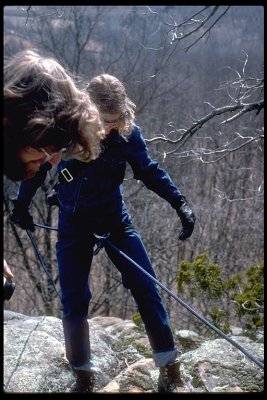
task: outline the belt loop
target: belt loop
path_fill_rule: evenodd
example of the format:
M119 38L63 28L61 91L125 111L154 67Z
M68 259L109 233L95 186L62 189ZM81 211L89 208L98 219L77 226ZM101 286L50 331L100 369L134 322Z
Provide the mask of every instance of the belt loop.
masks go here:
M61 173L65 180L68 182L72 181L74 179L73 177L67 168L63 168L65 169L62 169L60 173Z

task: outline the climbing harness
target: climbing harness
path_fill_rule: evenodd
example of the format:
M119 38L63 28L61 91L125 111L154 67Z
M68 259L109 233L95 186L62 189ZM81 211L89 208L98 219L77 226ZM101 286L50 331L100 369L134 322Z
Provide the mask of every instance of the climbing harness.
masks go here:
M98 254L100 250L106 246L109 246L116 251L125 258L133 265L139 269L164 290L171 296L191 313L195 316L210 328L233 345L235 347L239 350L260 367L264 370L264 364L258 359L251 354L236 342L229 337L213 325L193 309L176 295L159 281L145 270L138 264L126 254L123 252L109 239L110 233L106 233L101 235L95 233L94 236L97 240L96 248L93 253L94 255ZM45 225L35 224L33 225L47 229L58 230L56 228L49 227ZM41 257L36 247L33 240L31 239L35 249L37 255L41 263ZM32 238L32 235L27 231L28 235Z

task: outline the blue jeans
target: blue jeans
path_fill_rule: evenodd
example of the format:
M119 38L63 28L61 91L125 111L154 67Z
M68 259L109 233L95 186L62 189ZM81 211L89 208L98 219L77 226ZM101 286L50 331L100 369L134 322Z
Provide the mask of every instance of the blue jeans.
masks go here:
M131 258L151 275L156 277L145 248L139 234L134 228L131 222L131 217L123 207L122 210L111 215L89 216L84 215L69 216L60 211L59 216L59 230L58 241L56 246L59 272L59 276L62 294L63 318L63 324L67 357L73 368L88 366L92 365L90 349L89 330L87 319L89 303L92 296L89 285L89 274L93 255L93 251L96 240L93 234L109 232L112 243ZM151 345L156 366L163 366L174 361L177 354L167 313L156 284L133 264L107 244L105 249L108 256L120 273L124 287L130 290L136 302Z

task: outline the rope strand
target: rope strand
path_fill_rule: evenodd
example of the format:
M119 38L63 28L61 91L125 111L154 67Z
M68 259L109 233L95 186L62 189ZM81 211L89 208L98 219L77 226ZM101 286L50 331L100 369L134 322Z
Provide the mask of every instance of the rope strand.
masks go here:
M195 316L210 328L230 343L244 354L252 361L257 364L260 368L264 369L264 364L258 359L251 354L245 349L240 345L225 334L213 325L207 320L199 314L169 289L145 270L138 264L132 259L123 252L116 246L112 242L109 238L110 232L105 234L101 235L94 234L98 242L96 250L94 251L94 255L98 253L101 249L105 247L105 243L107 244L129 261L136 267L144 273L164 290L191 313ZM35 224L33 225L47 229L58 230L57 228L53 228L45 225ZM39 259L41 257L37 249L35 249ZM28 234L31 238L30 232L27 231Z
M34 249L36 256L45 272L50 279L52 284L59 299L61 299L60 295L57 290L52 277L48 272L45 266L42 258L40 254L34 239L30 231L28 230L26 230L27 233L30 239ZM56 229L57 230L56 228L52 228L52 229ZM35 223L34 225L36 225Z

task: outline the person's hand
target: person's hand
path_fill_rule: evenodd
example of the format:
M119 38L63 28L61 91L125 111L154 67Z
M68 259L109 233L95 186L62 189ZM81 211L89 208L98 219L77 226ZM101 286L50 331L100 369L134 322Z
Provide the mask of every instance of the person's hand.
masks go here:
M33 218L31 214L30 214L28 205L23 202L24 201L16 200L12 200L14 207L11 214L10 219L12 222L21 228L27 230L31 230L29 231L34 232L35 228L34 229Z
M10 268L5 259L2 261L4 261L3 264L3 272L4 274L7 278L12 280L14 277L13 273L12 273Z
M176 210L179 217L180 217L183 228L179 234L179 239L181 240L185 240L190 237L194 229L195 222L196 218L193 212L187 204L188 203L183 203L181 207L180 208Z

